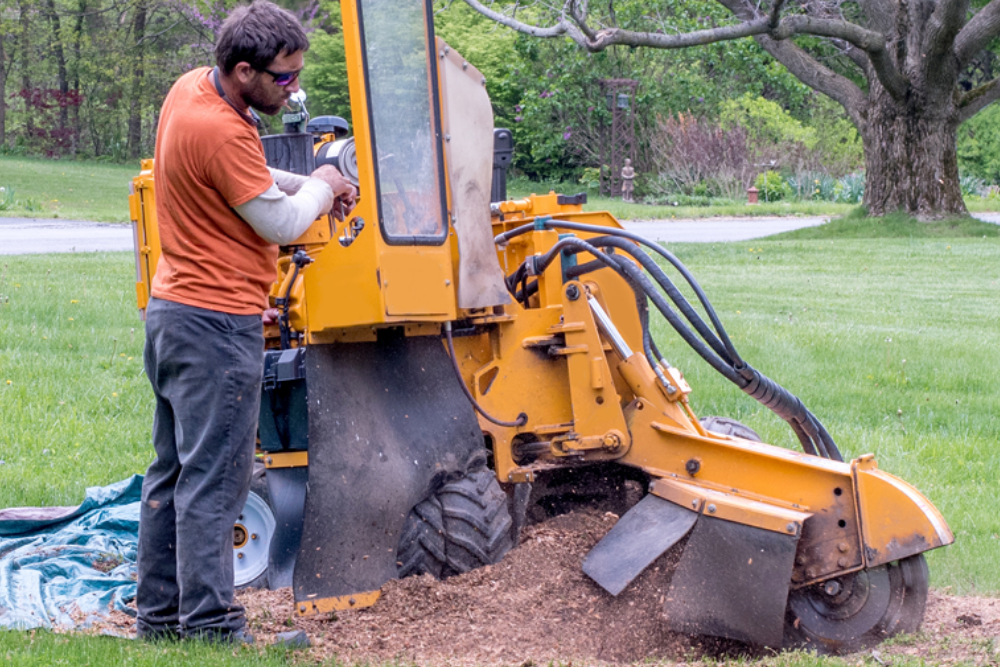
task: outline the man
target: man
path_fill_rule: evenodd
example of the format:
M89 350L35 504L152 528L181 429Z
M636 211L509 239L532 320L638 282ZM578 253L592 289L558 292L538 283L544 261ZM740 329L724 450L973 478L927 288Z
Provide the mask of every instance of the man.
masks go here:
M247 497L251 480L264 351L262 316L276 271L277 243L289 243L302 234L316 217L331 210L351 210L355 189L333 168L325 165L306 178L267 168L252 108L274 116L296 90L308 39L293 15L264 0L236 9L222 25L216 48L217 67L197 69L182 76L169 92L161 111L155 153L156 206L162 251L147 312L145 366L156 400L153 434L156 455L143 484L138 553L137 635L142 638L199 637L220 641L253 642L245 630L245 610L234 601L232 530Z

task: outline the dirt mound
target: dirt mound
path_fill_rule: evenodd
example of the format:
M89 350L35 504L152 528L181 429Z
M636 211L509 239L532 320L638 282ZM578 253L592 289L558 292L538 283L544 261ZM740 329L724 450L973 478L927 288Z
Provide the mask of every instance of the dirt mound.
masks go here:
M420 663L518 664L548 661L629 662L649 657L675 657L699 651L699 641L668 631L662 617L666 562L654 564L617 598L609 596L580 571L585 553L615 524L616 515L577 511L525 529L519 546L500 563L439 582L427 575L386 583L379 602L370 609L342 612L324 619L296 619L291 624L308 632L322 655L336 654L345 659L401 658ZM247 607L251 629L261 637L288 630L292 611L291 591L287 590L247 592L241 599Z
M695 638L669 632L663 619L662 608L673 554L668 552L614 599L582 573L581 562L588 551L617 521L615 514L586 511L564 515L525 529L520 543L501 563L443 581L426 576L388 582L374 607L303 619L294 617L291 589L241 592L239 599L246 606L249 626L261 647L270 644L276 634L296 629L305 630L314 644L302 658L308 662L322 662L335 654L343 663L374 663L393 659L428 665L533 665L551 662L581 664L619 664L660 659L680 661L745 653L744 645L707 638ZM899 638L870 652L878 663L889 664L891 656L922 656L936 664L959 662L1000 664L1000 599L956 596L932 590L922 631L914 636ZM118 612L105 626L94 630L117 634L134 630L134 620Z

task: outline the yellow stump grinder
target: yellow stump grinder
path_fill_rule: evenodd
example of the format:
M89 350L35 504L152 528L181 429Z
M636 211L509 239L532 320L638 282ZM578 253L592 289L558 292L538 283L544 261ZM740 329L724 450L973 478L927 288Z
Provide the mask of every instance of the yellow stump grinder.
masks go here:
M620 500L622 517L582 562L583 571L614 596L668 549L678 550L663 611L670 627L682 632L726 637L768 647L804 647L834 654L868 647L895 633L916 631L924 613L929 578L923 552L954 541L940 513L911 485L878 469L871 454L845 463L831 435L798 399L742 359L698 283L671 252L624 229L609 213L583 211L584 196L550 194L515 200L490 196L495 162L509 160L509 150L494 151L496 134L485 81L476 68L434 35L431 0L341 0L353 134L343 119L320 117L308 122L308 130L263 138L271 165L307 173L317 164L332 163L359 185L359 203L343 222L324 215L294 244L282 248L270 300L282 317L269 329L259 435L263 468L233 537L238 584L293 586L296 614L307 615L373 605L385 581L419 572L445 577L498 561L513 547L527 518L591 499ZM689 400L690 387L650 333L650 313L657 313L713 368L789 423L804 451L763 444L752 430L729 419L696 417ZM159 253L151 161L146 161L129 198L135 227L138 303L144 309ZM300 113L286 127L297 131L306 120Z

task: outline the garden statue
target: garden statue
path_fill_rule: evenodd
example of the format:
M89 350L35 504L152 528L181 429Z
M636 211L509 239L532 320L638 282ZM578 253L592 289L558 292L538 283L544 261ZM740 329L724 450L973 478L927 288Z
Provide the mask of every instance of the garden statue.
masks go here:
M635 175L635 170L631 165L631 159L627 158L624 161L624 166L621 173L622 183L622 198L624 202L633 202L633 182Z

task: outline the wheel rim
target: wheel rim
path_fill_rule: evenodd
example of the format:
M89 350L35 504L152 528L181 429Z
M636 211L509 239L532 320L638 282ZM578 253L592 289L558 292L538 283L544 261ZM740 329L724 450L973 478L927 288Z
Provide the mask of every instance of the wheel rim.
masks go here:
M234 527L233 539L234 547L234 582L237 587L246 585L258 578L267 570L270 541L275 529L275 521L273 513L267 503L256 494L251 492L241 513Z
M887 567L881 566L817 584L794 592L789 597L789 608L805 632L820 639L844 642L863 636L875 628L887 613L890 604L892 584Z

